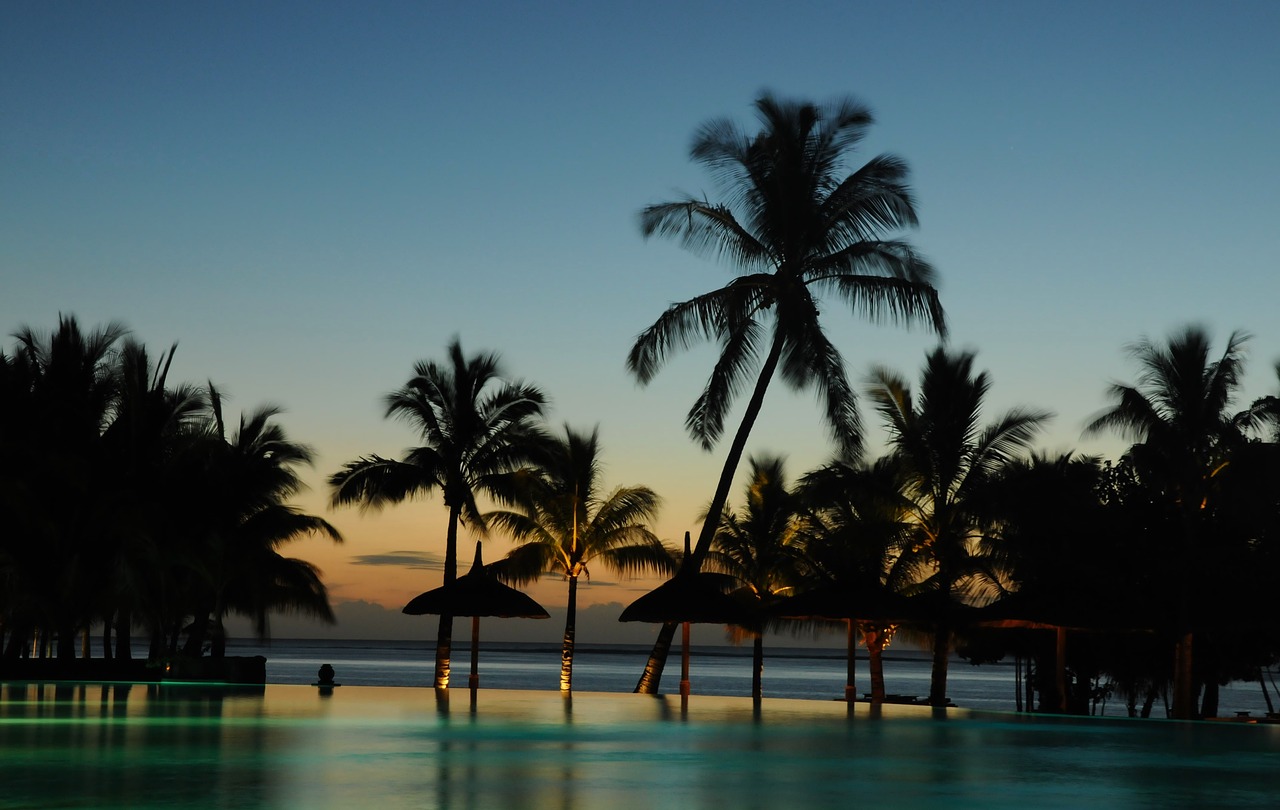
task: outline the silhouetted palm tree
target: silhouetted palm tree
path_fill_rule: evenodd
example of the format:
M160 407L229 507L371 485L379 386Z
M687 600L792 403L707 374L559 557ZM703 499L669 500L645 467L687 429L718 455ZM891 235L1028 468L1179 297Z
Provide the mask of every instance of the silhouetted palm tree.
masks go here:
M820 323L819 297L826 295L875 320L924 321L941 333L945 326L930 267L908 243L885 236L917 222L906 180L907 165L897 157L881 154L849 174L844 161L873 122L869 109L848 98L827 106L779 100L767 94L754 103L762 129L750 136L728 120L713 120L698 130L690 156L709 169L726 194L723 204L692 197L645 207L640 216L642 233L675 238L691 251L727 259L744 272L722 287L674 305L638 337L628 357L628 367L641 383L650 382L670 355L704 339L720 344L719 360L685 420L691 436L709 450L721 436L729 407L743 388L752 387L743 416L734 435L693 554L698 565L708 551L738 465L772 379L779 371L787 384L798 389L817 387L824 403L824 415L837 441L851 450L860 438L857 412L840 353L828 339ZM675 627L666 625L637 691L655 691Z
M518 509L490 512L485 519L511 533L522 544L491 567L501 579L521 585L548 573L560 573L568 582L567 616L562 648L561 691L571 691L575 637L578 579L589 572L594 562L623 575L647 572L675 573L675 559L646 525L656 516L660 498L650 489L642 486L619 487L606 494L601 492L602 480L598 429L585 436L566 427L564 436L549 447L537 470L524 470L515 475L518 480L511 493Z
M868 651L872 703L882 703L886 696L882 655L906 615L900 593L928 576L927 567L919 555L907 554L912 539L913 501L906 495L907 480L894 458L885 457L872 464L838 459L803 476L799 490L806 505L805 536L806 581L800 588L809 594L834 596L823 600L827 618L841 618L849 622L851 656L854 649L853 629L857 628ZM851 658L845 698L853 700L857 693L852 689L854 665Z
M546 400L538 388L519 382L502 381L497 356L487 353L467 358L456 338L447 348L447 363L419 362L407 384L386 397L388 417L403 418L420 433L423 444L408 451L402 461L373 455L350 462L330 478L334 506L356 504L375 509L439 490L449 514L443 579L447 584L457 578L457 535L460 521L483 533L486 526L476 502L477 493L490 490L499 476L523 466L543 439L534 422L540 417ZM437 640L435 682L437 688L448 687L453 616L441 615Z
M75 634L91 622L102 584L99 561L103 549L98 518L104 505L102 486L105 482L102 434L110 420L119 384L116 346L127 330L115 322L92 331L83 331L74 317L60 316L58 327L46 335L25 326L16 333L17 344L5 376L22 375L23 391L15 385L7 393L18 397L16 414L4 418L2 445L16 453L5 464L19 464L29 486L20 510L26 517L23 537L16 538L10 549L10 565L22 570L22 575L14 578L9 598L17 602L14 613L19 637L35 631L58 636L58 658L73 658Z
M297 467L312 464L313 452L309 447L291 440L275 419L280 410L268 405L240 418L236 432L227 438L219 392L209 391L213 418L208 473L211 528L202 568L209 595L196 618L189 643L198 655L207 622L212 634L211 654L219 657L225 649L224 617L231 611L252 619L258 638L267 638L269 615L273 612L295 612L332 623L334 619L319 572L308 562L282 556L278 550L283 543L316 533L342 543L341 534L323 518L303 513L286 502L304 488Z
M1190 326L1172 335L1164 345L1144 338L1128 348L1140 368L1137 385L1113 384L1109 390L1114 404L1090 423L1087 433L1113 430L1135 442L1128 452L1141 476L1160 491L1160 499L1172 509L1181 530L1174 553L1179 577L1172 715L1186 720L1195 715L1193 689L1193 577L1206 539L1211 502L1222 473L1229 466L1232 451L1245 441L1241 426L1249 423L1249 414L1236 414L1231 410L1240 386L1247 334L1232 332L1221 355L1213 355L1210 336L1200 327Z
M948 615L953 605L967 602L993 586L999 591L999 573L989 566L990 538L986 532L990 518L983 492L993 477L1028 447L1049 413L1014 408L985 427L981 423L983 402L991 384L986 372L973 372L974 355L967 352L950 353L940 347L927 356L918 397L914 396L906 380L884 368L874 370L869 394L888 429L892 455L904 478L911 505L912 541L907 553L918 557L929 569L928 577L912 586L914 593L933 602L936 617L933 663L929 701L934 706L946 705L946 680L952 628Z
M758 621L754 627L752 698L759 701L762 696L763 642L766 610L781 596L789 592L799 579L802 554L800 502L787 486L783 459L779 457L750 458L750 473L745 491L745 507L740 513L725 509L706 562L711 569L731 575L740 583L738 594L750 600Z
M119 388L112 419L102 438L112 467L108 487L112 510L103 528L109 526L110 552L101 568L110 585L102 609L104 656L110 658L112 629L116 630L114 656L124 659L131 658L130 632L139 608L148 602L163 603L167 593L185 590L163 580L161 560L173 561L175 548L181 541L177 534L193 526L191 506L183 501L182 492L201 489L202 466L196 465L179 474L177 461L201 442L208 403L205 394L191 385L168 386L168 374L176 349L176 344L153 361L145 346L128 339L119 355ZM147 623L155 628L163 624L154 617ZM168 553L161 553L160 546L165 544Z

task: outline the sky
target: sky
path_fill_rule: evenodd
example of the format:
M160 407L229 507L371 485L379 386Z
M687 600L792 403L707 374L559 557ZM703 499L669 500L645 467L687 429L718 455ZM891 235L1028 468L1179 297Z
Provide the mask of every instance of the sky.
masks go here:
M317 451L300 506L334 522L347 542L299 541L287 552L320 565L341 621L337 629L277 620L276 636L400 637L434 630L397 612L413 596L438 584L446 516L439 497L374 513L329 509L326 477L361 454L399 455L419 438L404 424L384 419L382 396L409 380L415 361L441 358L454 335L468 352L497 351L509 376L538 384L552 399L551 425L599 426L610 485L649 485L665 499L656 533L677 544L709 500L726 448L703 452L684 433L684 416L711 369L713 346L677 356L644 388L624 368L629 345L670 304L724 284L733 269L639 234L636 215L644 205L716 189L687 153L695 129L707 119L728 116L753 129L752 101L764 91L822 102L851 95L872 107L877 121L850 167L886 151L908 161L922 226L906 235L937 267L953 347L973 350L993 380L989 416L1023 405L1056 413L1038 448L1115 456L1124 449L1117 437L1081 438L1083 424L1107 404L1107 385L1136 375L1124 347L1145 336L1158 340L1189 323L1206 325L1221 347L1236 328L1252 334L1244 400L1276 392L1280 339L1276 258L1280 255L1280 48L1280 4L1273 2L646 2L642 3L380 2L77 3L9 1L0 5L0 334L54 327L60 312L91 326L118 319L155 350L179 342L170 380L218 384L233 410L280 405L288 434ZM830 303L822 316L855 381L879 364L913 379L936 338L925 330L868 324ZM813 396L774 385L747 452L784 454L792 477L822 463L831 452ZM595 571L579 598L601 621L580 640L611 641L611 615L655 583ZM530 591L553 611L565 603L564 583L548 578ZM555 622L516 623L511 637L558 638ZM865 407L868 445L877 452L884 433ZM512 547L496 534L484 545L490 560ZM468 560L475 537L464 533L459 555Z

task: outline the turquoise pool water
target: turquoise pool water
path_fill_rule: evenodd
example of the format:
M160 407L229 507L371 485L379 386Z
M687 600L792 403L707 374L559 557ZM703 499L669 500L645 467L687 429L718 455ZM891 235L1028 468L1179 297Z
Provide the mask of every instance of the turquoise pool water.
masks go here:
M1052 718L956 711L937 716L923 707L887 707L879 718L860 704L852 715L836 701L766 700L757 712L748 699L694 696L684 713L677 698L583 692L566 701L556 693L480 690L473 711L467 691L454 689L443 702L429 689L341 686L325 697L312 687L274 685L240 694L196 687L44 686L0 686L0 808L543 808L763 808L818 807L1075 808L1274 807L1280 802L1280 726Z

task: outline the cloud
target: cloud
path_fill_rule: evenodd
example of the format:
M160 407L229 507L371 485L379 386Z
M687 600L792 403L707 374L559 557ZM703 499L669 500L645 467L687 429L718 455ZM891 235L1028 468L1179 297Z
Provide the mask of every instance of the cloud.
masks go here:
M408 551L393 551L379 554L357 555L351 558L352 563L358 565L403 567L408 569L421 570L443 570L443 560L440 555L428 552Z

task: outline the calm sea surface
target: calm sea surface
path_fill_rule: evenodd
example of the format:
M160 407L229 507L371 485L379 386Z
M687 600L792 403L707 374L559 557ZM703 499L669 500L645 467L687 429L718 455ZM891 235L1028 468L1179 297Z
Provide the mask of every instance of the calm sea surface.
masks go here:
M268 644L229 642L227 655L265 655L268 683L311 684L321 664L333 665L338 683L354 686L431 686L433 671L434 641L275 640ZM846 668L844 650L766 647L763 681L765 697L835 700L843 696ZM558 646L496 642L489 644L481 641L479 661L480 686L489 689L555 690L559 688L560 651ZM647 659L649 646L619 645L579 645L574 658L574 690L580 692L632 692ZM961 708L1015 711L1015 669L1011 662L975 666L956 658L949 669L948 696ZM749 696L751 688L751 648L695 645L691 652L690 679L694 695ZM886 692L923 698L929 691L930 667L928 654L910 649L890 649L885 660ZM1236 683L1222 690L1220 715L1228 717L1241 710L1262 716L1267 709L1258 683ZM465 643L454 647L452 684L465 687L469 670L469 650ZM678 686L680 662L678 647L673 650L663 677L662 692L674 694ZM869 673L864 652L858 659L857 687L860 694L870 691ZM1109 716L1124 716L1124 701L1113 699L1103 710Z

